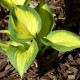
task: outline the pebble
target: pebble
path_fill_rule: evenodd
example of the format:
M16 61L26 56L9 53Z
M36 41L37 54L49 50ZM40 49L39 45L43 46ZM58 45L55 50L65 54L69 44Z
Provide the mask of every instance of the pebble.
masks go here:
M30 1L29 6L33 8L35 8L38 4L36 2L32 1Z
M12 66L10 64L6 66L5 69L6 70L10 69Z
M69 74L72 74L74 72L67 70L68 75Z
M68 75L68 80L75 80L76 76L74 75Z
M80 59L77 59L76 61L78 64L79 66L80 64Z

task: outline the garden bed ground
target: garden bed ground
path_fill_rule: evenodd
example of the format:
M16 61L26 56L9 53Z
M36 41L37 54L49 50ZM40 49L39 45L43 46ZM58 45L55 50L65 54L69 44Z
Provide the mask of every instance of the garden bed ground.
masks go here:
M60 52L53 50L50 46L46 51L44 56L40 59L39 60L37 56L36 58L31 65L28 70L24 73L23 78L22 80L80 80L80 49L75 49L71 51L67 52ZM55 18L55 28L53 30L63 29L71 31L79 35L80 35L80 1L78 0L45 0L45 1L49 6L51 8L51 12L52 11ZM4 54L0 52L0 80L21 80L21 79L18 73L17 72L10 63L8 59ZM8 25L9 11L8 11L4 8L0 6L0 30L4 29L8 29ZM5 34L1 34L0 32L0 39L3 41L8 41L11 39ZM30 5L37 3L39 3L39 1L32 0L36 3L33 3L33 1ZM56 59L57 54L58 56Z

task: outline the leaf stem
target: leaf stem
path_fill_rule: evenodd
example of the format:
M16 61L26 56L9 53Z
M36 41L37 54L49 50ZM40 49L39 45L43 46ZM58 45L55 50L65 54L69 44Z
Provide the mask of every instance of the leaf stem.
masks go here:
M44 46L44 47L41 52L40 55L40 56L44 56L43 55L46 50L48 46Z

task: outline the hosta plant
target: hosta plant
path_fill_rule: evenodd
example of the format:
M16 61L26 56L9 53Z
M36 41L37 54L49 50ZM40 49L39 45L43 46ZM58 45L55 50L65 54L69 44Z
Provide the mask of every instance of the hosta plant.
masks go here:
M30 0L0 0L1 5L10 10L9 18L8 29L9 30L0 30L1 33L5 33L8 34L11 39L11 41L0 41L0 50L6 55L7 55L10 61L13 66L19 73L22 78L23 73L28 69L28 68L37 55L38 53L40 56L41 57L43 55L47 47L50 46L55 49L59 51L68 51L73 49L76 48L80 47L80 37L77 35L69 31L64 30L60 30L52 31L52 30L54 26L54 21L53 14L52 14L50 9L47 4L42 1L44 0L41 0L40 4L34 9L28 6L27 6Z

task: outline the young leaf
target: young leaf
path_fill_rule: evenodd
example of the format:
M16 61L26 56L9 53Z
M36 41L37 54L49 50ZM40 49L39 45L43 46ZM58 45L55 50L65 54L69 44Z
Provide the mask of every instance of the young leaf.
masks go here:
M11 12L10 15L9 19L9 23L8 27L9 25L9 30L12 37L12 38L18 42L22 42L23 43L29 40L32 40L35 36L35 35L39 33L41 28L41 19L38 13L33 9L27 6L21 5L19 6L15 6Z
M29 5L27 4L31 1L29 0L0 0L0 4L4 7L10 10L12 10L12 6L15 5L25 5L23 4L27 5Z
M1 41L0 42L0 51L6 55L6 52L9 45L5 42Z
M7 51L7 47L8 49L9 45L13 45L15 46L19 45L15 42L11 41L7 41L3 42L5 41L0 41L0 51L6 55Z
M11 63L14 67L19 73L22 78L23 73L27 70L30 65L35 58L38 52L38 48L37 44L35 40L34 39L32 43L31 43L29 48L27 49L26 49L22 46L15 47L13 46L9 46L8 50L6 51L8 51L7 54L8 57ZM13 51L12 52L12 50L13 50Z
M25 0L25 1L24 5L28 5L31 0Z
M0 0L0 4L4 7L10 10L12 9L12 4L8 1L10 0Z
M10 32L7 30L0 30L0 33L5 33L9 35L10 35Z
M11 36L10 32L8 31L10 30L0 30L0 33L5 33L13 40L14 40Z
M41 0L41 3L35 8L39 14L42 20L42 25L40 33L38 35L39 38L41 38L45 36L47 36L47 35L52 29L54 25L54 19L50 9L47 4L42 1L44 0ZM44 33L44 31L45 31L45 32Z
M63 30L58 30L54 31L50 33L49 33L47 37L41 40L45 45L51 46L55 49L61 51L68 51L73 49L76 48L80 47L80 37L77 35L69 31Z

